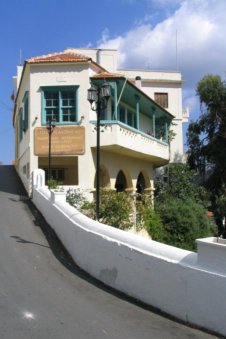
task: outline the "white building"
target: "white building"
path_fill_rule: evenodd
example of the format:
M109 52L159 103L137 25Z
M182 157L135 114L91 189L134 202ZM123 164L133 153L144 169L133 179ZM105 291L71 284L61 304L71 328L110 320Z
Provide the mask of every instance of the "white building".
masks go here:
M168 163L169 157L168 130L172 120L177 124L172 127L177 134L171 145L171 161L181 159L183 151L182 123L187 121L188 116L183 116L182 105L182 92L181 87L183 83L180 72L172 72L117 69L117 50L83 49L68 48L63 52L32 58L25 61L24 66L18 66L14 82L16 94L13 118L13 123L15 130L15 167L29 193L31 188L32 173L35 168L42 168L48 173L48 152L49 142L46 124L49 118L56 119L56 126L53 131L51 141L51 176L60 181L65 185L78 185L86 192L95 192L96 154L96 113L91 110L87 97L87 91L91 83L97 86L102 84L104 79L110 84L112 95L104 112L101 117L101 186L118 190L125 190L129 192L144 191L149 194L153 193L154 186L153 181L154 169Z

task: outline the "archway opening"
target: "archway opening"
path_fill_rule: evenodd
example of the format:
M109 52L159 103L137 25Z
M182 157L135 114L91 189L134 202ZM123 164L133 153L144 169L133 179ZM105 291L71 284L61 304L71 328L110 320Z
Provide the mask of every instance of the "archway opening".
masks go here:
M144 176L142 172L140 172L137 180L137 184L136 186L138 195L139 194L143 194L144 192L145 187L146 189L146 184Z
M101 165L100 168L100 187L103 188L110 188L110 178L107 168L103 165ZM96 189L96 174L95 176L94 186Z
M126 187L127 189L127 184L126 177L122 170L120 170L118 174L116 179L115 188L117 192L121 192L125 191Z

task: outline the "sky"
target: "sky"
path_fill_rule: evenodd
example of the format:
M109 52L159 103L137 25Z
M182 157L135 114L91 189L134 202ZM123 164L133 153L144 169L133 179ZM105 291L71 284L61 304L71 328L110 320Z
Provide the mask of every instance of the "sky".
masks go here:
M0 56L1 81L0 102L0 161L4 164L10 164L14 158L14 132L12 124L12 116L13 102L9 99L14 88L12 78L16 73L16 67L20 61L20 49L22 65L26 59L40 55L63 51L68 47L113 48L117 48L119 52L118 64L119 68L133 68L140 69L181 71L183 78L186 82L183 86L183 109L188 106L190 110L190 119L196 120L200 113L199 101L196 92L197 83L205 74L219 74L224 81L226 74L226 0L99 0L93 1L63 0L13 0L9 2L1 1L0 10L1 51ZM184 127L184 142L186 142L185 135L188 123Z

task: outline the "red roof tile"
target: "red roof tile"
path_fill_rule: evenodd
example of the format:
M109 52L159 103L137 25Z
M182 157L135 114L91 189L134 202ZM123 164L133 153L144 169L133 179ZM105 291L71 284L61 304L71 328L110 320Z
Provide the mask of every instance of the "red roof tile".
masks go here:
M210 211L208 211L207 210L206 215L210 217L214 217L214 213Z
M125 76L121 74L113 73L106 72L102 72L102 73L94 75L94 76L91 77L93 78L125 78Z
M79 62L91 60L89 57L77 54L61 52L57 53L34 57L26 60L27 63L42 63L61 62Z

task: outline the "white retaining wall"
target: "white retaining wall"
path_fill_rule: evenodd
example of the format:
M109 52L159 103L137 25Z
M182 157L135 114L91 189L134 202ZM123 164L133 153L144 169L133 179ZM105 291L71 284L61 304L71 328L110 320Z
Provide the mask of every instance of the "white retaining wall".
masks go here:
M59 202L52 203L50 191L42 184L46 181L40 179L45 173L41 170L36 170L34 174L33 202L54 230L78 266L96 278L108 285L174 316L188 322L222 334L226 336L226 272L218 267L216 271L198 263L198 254L146 239L100 223L90 219L83 215L60 198ZM224 256L226 260L226 250Z

